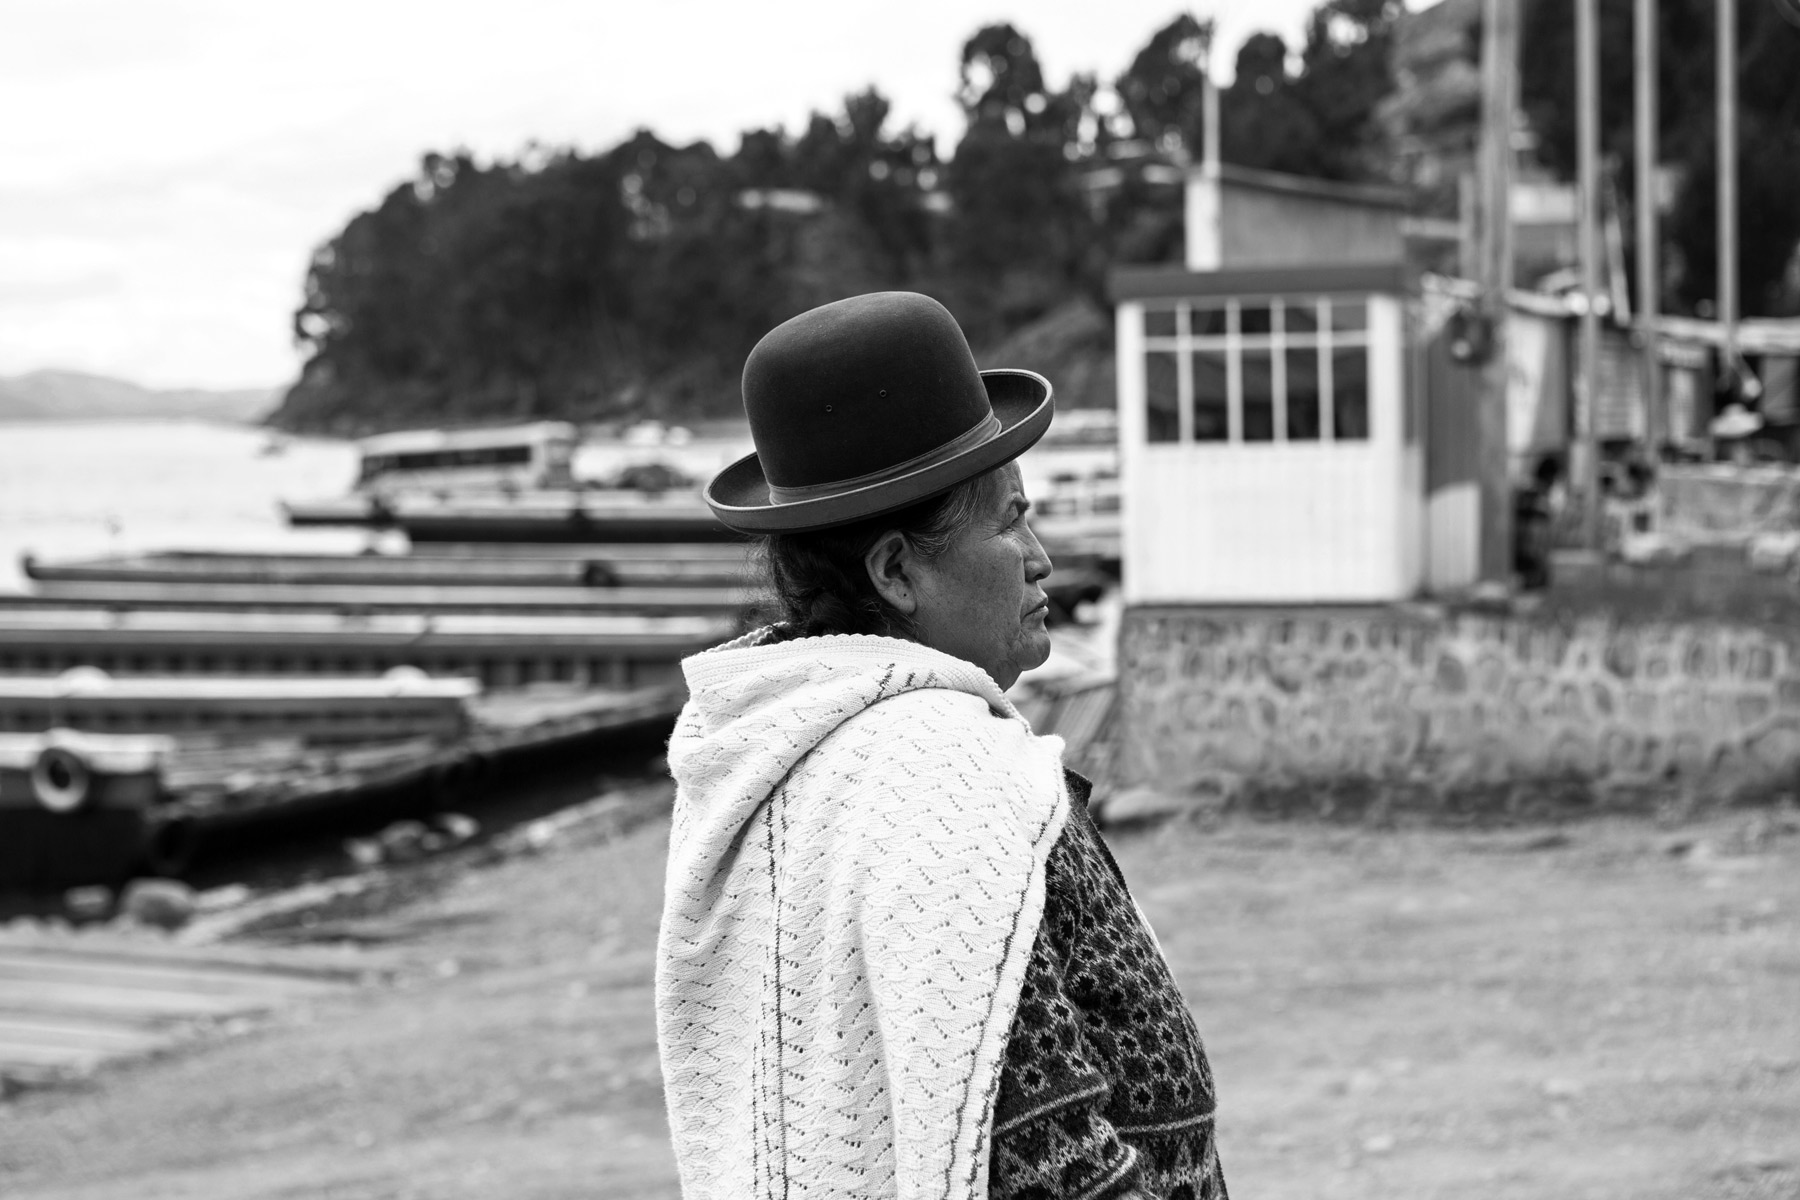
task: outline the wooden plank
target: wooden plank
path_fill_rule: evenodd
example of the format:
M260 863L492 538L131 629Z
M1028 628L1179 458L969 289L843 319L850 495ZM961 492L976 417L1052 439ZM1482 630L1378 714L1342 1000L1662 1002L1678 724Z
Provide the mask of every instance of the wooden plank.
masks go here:
M0 593L0 610L67 609L226 611L261 611L312 610L347 613L406 612L528 614L728 614L740 610L755 598L749 590L739 587L588 587L568 586L546 587L429 584L280 582L276 583L150 582L122 581L62 582L39 593Z
M52 1074L65 1072L84 1073L99 1065L108 1056L101 1052L74 1050L53 1045L22 1043L17 1045L0 1045L0 1075L12 1075L19 1067L31 1071L48 1068Z
M250 641L295 638L309 643L490 642L495 644L552 639L556 641L631 644L703 637L728 624L715 618L695 616L655 617L613 613L574 614L386 613L357 616L311 612L204 612L131 610L116 612L77 608L0 610L0 634L10 639L126 636Z
M106 1055L135 1052L154 1048L167 1040L167 1034L130 1026L75 1020L59 1014L0 1013L0 1061L8 1057L8 1052L29 1048L39 1048L50 1051L71 1051Z
M56 595L73 586L96 583L375 584L530 587L734 585L748 577L750 565L745 547L722 544L465 544L424 545L407 554L247 554L187 551L57 561L23 560L23 570L40 594Z
M161 1035L162 1024L152 1025L130 1019L122 1019L100 1014L63 1012L40 1009L0 1009L0 1028L8 1037L22 1038L40 1033L62 1037L90 1039L96 1043L110 1040L122 1045L156 1041Z
M130 1015L147 1020L156 1020L218 1016L257 1011L273 1007L281 997L273 995L229 994L210 994L186 990L53 981L23 981L0 976L0 1008Z
M368 962L321 962L304 954L240 948L204 948L104 935L8 935L0 938L0 1074L30 1080L90 1071L112 1059L149 1052L190 1037L198 1020L269 1011L290 1002L341 992L368 975Z
M36 985L89 985L99 987L188 993L205 996L278 997L288 995L320 995L340 989L334 982L288 974L279 974L226 964L197 964L65 955L0 947L0 980Z
M136 962L207 969L234 969L354 984L393 968L394 961L384 956L329 947L268 949L254 946L191 946L102 931L90 931L73 938L57 934L12 933L0 934L0 949L10 953L33 953L75 961Z
M750 547L744 543L681 542L677 543L637 542L530 543L524 542L446 541L413 546L406 557L415 560L460 559L597 560L612 564L635 563L743 563L750 557Z

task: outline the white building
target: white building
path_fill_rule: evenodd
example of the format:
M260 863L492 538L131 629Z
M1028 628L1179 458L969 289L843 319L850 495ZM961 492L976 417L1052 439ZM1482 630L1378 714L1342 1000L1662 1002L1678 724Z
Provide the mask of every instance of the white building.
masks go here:
M1395 601L1417 594L1425 580L1426 519L1423 411L1413 283L1402 261L1401 204L1395 193L1227 168L1197 170L1189 180L1187 267L1126 268L1114 272L1122 506L1123 592L1127 603L1347 603Z
M1422 582L1423 460L1416 388L1407 387L1404 270L1395 264L1358 267L1293 267L1205 272L1138 270L1116 273L1123 586L1127 603L1384 601L1411 596Z

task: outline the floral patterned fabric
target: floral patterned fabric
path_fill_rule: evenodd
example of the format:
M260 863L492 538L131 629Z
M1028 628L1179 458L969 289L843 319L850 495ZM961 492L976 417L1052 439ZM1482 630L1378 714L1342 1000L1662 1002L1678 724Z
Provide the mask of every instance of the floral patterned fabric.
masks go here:
M1047 863L1046 903L1008 1043L994 1125L988 1194L995 1200L1108 1200L1134 1189L1171 1200L1228 1200L1214 1139L1215 1088L1201 1038L1153 936L1143 922L1116 864L1085 811L1089 782L1070 771L1071 816Z

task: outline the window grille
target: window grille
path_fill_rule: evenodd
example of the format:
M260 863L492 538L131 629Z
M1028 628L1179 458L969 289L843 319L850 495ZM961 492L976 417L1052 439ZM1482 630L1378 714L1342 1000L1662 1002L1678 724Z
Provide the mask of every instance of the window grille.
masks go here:
M1150 443L1210 442L1215 443L1352 442L1370 439L1368 304L1364 296L1281 296L1188 301L1148 305L1144 310L1146 433Z

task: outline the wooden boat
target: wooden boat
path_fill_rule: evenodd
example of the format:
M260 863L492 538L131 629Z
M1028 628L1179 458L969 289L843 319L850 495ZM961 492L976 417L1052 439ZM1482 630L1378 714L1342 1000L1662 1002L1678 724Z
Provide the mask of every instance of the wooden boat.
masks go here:
M415 544L444 542L525 543L537 549L560 543L722 543L743 554L746 538L720 525L696 496L677 501L636 498L604 504L548 493L492 502L463 498L396 501L377 514L347 514L343 508L302 512L289 505L288 518L292 524L364 524L398 528ZM1116 563L1120 557L1119 520L1116 512L1050 516L1034 522L1034 529L1051 553L1097 557Z
M23 556L20 569L42 595L60 595L63 583L379 585L533 587L727 586L742 583L750 571L745 546L730 544L583 544L433 543L404 554L318 554L173 551L60 561Z
M564 685L463 697L466 722L454 736L427 733L350 745L308 736L221 737L216 731L182 730L172 735L131 735L58 729L32 733L0 733L0 888L54 888L94 882L115 884L134 874L180 875L212 835L274 820L343 811L422 813L466 801L502 765L607 738L663 737L686 695L679 683L616 691ZM341 689L346 680L319 681Z
M145 817L163 797L163 772L175 745L168 737L89 734L58 730L29 733L0 733L0 890L124 879L143 859L146 840Z
M743 537L719 524L696 491L687 489L660 493L621 489L549 489L517 492L447 492L440 495L401 494L389 497L355 497L304 504L284 504L289 525L351 525L401 529L414 541L623 542L743 542Z
M618 687L677 680L679 659L733 636L740 623L717 616L679 616L444 613L376 613L352 616L322 612L209 612L62 608L0 610L0 674L56 674L76 666L95 666L115 675L178 674L223 675L379 675L397 666L414 666L433 674L471 676L490 688L509 688L544 680Z
M34 733L56 728L110 734L204 733L212 737L239 740L277 736L301 737L316 743L423 737L454 738L469 731L469 703L481 693L480 684L469 678L432 678L406 667L377 678L142 676L114 678L93 667L78 667L58 676L0 676L0 733Z
M363 438L358 442L359 472L354 490L364 496L388 496L447 488L457 489L473 487L521 489L562 488L573 486L572 461L581 436L575 424L559 421L543 421L509 426L399 431Z
M751 590L740 587L538 587L289 583L263 584L106 582L60 582L37 593L0 593L0 611L54 608L263 612L301 610L344 613L417 612L423 613L568 614L631 613L656 616L688 614L732 616L742 612L755 600Z

